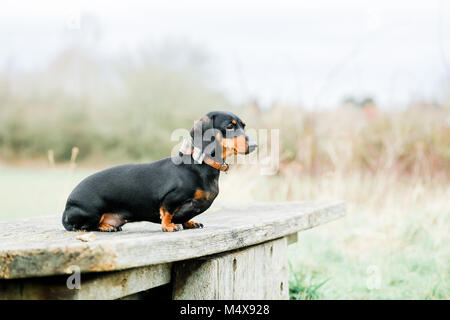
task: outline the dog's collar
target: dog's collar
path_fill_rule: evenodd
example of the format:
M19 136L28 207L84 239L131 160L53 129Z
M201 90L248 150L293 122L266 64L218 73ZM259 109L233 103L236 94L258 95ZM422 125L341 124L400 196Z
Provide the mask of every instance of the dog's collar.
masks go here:
M200 149L193 146L192 141L185 139L179 150L182 154L187 154L192 155L193 158L196 162L201 163L203 162L212 167L218 170L223 172L227 172L229 168L229 165L225 162L221 163L217 161L216 161L211 157L203 153L202 153Z
M209 156L205 156L204 158L204 162L210 166L218 170L225 172L227 172L229 168L229 165L225 162L221 163L216 161L210 157Z

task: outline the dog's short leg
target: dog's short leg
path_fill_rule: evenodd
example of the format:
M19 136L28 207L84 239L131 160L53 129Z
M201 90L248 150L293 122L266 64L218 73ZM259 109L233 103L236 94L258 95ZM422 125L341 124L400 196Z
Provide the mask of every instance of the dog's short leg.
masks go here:
M170 214L166 208L162 207L160 209L160 214L162 231L167 232L175 232L180 230L177 224L176 224L172 222L173 214Z

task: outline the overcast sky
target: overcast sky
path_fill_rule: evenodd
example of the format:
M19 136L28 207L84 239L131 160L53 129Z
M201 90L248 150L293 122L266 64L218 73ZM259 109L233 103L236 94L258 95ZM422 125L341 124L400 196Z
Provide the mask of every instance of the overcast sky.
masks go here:
M0 68L12 62L16 69L40 68L76 37L82 38L92 36L92 29L88 33L77 17L83 14L93 17L100 34L94 50L105 56L123 51L132 52L149 41L157 42L169 38L189 40L205 48L211 55L217 86L221 88L236 102L257 98L266 106L275 101L300 103L309 107L335 106L346 95L362 96L371 94L385 108L407 103L412 99L430 99L443 95L445 78L450 72L446 63L450 62L450 3L444 0L402 1L383 0L371 1L335 1L331 0L311 1L215 1L211 0L193 1L124 1L119 3L111 1L9 1L1 0L0 21Z

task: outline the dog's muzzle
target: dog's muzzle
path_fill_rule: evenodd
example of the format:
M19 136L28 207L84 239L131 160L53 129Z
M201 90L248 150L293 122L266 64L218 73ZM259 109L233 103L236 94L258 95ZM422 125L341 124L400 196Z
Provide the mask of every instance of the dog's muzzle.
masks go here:
M258 146L256 142L252 140L248 141L247 142L247 150L245 154L248 154L254 151Z

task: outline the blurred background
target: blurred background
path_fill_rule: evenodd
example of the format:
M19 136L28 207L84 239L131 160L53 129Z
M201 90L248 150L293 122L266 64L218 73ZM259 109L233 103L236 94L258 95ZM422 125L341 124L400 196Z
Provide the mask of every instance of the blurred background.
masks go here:
M450 4L443 0L421 1L226 1L135 1L119 2L97 1L2 1L0 17L0 220L62 213L67 196L76 184L93 172L119 163L152 161L168 156L176 143L169 138L176 128L191 129L193 121L212 110L231 110L246 121L250 129L280 129L280 167L275 175L261 175L258 164L235 165L229 174L221 177L221 192L214 206L232 202L335 199L347 201L348 214L345 218L300 234L298 243L290 247L291 299L450 299L450 238Z

